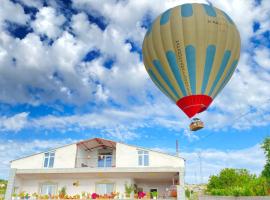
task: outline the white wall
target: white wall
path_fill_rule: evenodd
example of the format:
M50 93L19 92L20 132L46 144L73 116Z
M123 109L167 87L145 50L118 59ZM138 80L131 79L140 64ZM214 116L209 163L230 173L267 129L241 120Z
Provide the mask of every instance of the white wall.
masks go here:
M37 192L35 193L40 193L40 187L42 183L48 183L48 182L52 183L57 184L57 190L59 190L63 187L66 187L67 191L67 194L70 195L80 194L83 192L92 193L96 192L96 183L114 183L115 185L115 191L124 194L125 192L125 183L130 184L133 180L129 178L108 178L110 179L98 178L85 179L81 178L79 179L73 178L75 179L44 179L26 180L21 180L21 184L19 190L19 192L24 191L31 194ZM79 186L73 186L73 183L77 181L79 181Z
M151 188L152 189L157 189L160 197L165 197L166 195L166 188L169 188L171 184L170 183L166 183L146 182L148 183L140 182L136 182L131 178L93 178L89 179L85 178L75 179L77 178L71 179L66 179L38 179L32 180L26 179L24 180L20 180L20 186L18 191L16 192L22 192L22 191L26 192L30 194L36 193L40 193L40 188L43 183L52 183L57 185L57 190L59 190L63 187L66 187L67 194L70 195L80 194L80 196L82 192L91 193L97 192L96 191L96 184L99 183L114 183L115 186L114 191L120 193L120 197L124 198L125 190L125 184L127 184L136 183L139 188L143 188L143 192L149 193ZM79 181L79 186L73 186L73 183L77 181Z
M77 145L76 144L72 144L61 148L56 149L55 153L55 157L54 168L73 168L75 167L76 153L77 149Z
M76 150L77 146L76 144L73 144L66 146L55 149L55 153L54 168L74 168L75 164ZM40 153L38 154L19 159L11 162L11 168L24 169L38 169L43 168L44 157L44 153Z
M30 169L43 168L44 153L40 153L42 154L38 154L31 156L16 160L11 162L11 168L24 169Z
M116 167L138 167L138 150L142 148L139 148L127 145L121 143L117 143L116 146ZM175 156L171 156L166 154L148 150L145 151L149 151L149 167L184 167L184 159Z
M132 146L127 145L120 143L116 143L116 149L113 153L113 166L115 162L116 167L138 167L138 152L139 148ZM55 155L54 168L75 168L77 145L75 144L70 145L66 146L55 149ZM176 157L153 151L147 150L149 153L149 167L184 167L184 161L182 158ZM40 153L35 155L19 159L11 162L11 168L24 169L38 169L43 168L44 157L44 153ZM93 167L97 167L97 148L91 152L86 152L82 149L78 148L77 157L80 158L86 158L89 154L91 159L87 160L88 166ZM81 166L80 162L77 162L77 167Z

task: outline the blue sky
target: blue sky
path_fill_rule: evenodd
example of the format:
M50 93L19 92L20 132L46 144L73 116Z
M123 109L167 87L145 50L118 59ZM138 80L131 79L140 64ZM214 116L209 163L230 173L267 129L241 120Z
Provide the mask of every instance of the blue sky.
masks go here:
M206 128L193 134L187 130L189 119L154 86L145 70L142 62L141 47L144 35L152 20L168 8L188 2L208 3L206 1L168 0L107 1L83 0L58 1L46 0L4 0L0 7L0 154L0 178L7 178L9 161L16 158L79 140L95 137L101 137L175 154L175 140L179 139L181 155L187 160L186 182L199 183L198 151L202 154L203 172L203 180L207 181L208 177L225 167L247 168L253 173L259 174L264 164L264 155L260 148L260 144L264 138L270 134L270 49L270 3L266 0L259 1L249 0L227 0L207 1L229 14L239 28L242 42L241 58L236 72L230 82L214 101L209 110L198 116L206 123Z

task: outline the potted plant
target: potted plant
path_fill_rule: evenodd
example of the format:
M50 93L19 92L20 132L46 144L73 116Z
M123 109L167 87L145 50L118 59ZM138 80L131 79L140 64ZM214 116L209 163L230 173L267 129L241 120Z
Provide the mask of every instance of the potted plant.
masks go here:
M81 192L81 196L83 200L84 200L88 197L87 196L86 192Z
M13 193L12 196L12 200L16 200L18 195L15 193Z
M157 199L158 195L158 192L157 191L153 191L152 190L151 195L153 199Z
M138 198L141 199L145 197L146 195L147 194L141 191L139 192L138 193Z
M38 194L36 192L31 195L34 199L38 199Z
M127 185L129 184L125 184L125 189L126 197L129 198L131 197L131 194L134 190L134 185L133 184Z
M60 199L64 199L66 195L66 187L62 187L59 191L59 197Z
M98 194L94 193L92 193L91 198L94 199L98 198Z
M19 199L24 199L25 195L25 192L23 191L21 192L20 192L18 196L21 198Z

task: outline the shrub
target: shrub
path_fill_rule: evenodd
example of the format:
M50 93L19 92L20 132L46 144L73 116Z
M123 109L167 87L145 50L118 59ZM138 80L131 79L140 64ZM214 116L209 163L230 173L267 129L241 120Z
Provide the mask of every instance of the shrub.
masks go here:
M267 188L268 190L267 179L264 177L257 177L256 175L250 174L247 170L243 169L228 169L228 168L222 170L219 175L213 176L211 176L208 184L207 185L207 193L212 195L223 196L262 196L267 195Z

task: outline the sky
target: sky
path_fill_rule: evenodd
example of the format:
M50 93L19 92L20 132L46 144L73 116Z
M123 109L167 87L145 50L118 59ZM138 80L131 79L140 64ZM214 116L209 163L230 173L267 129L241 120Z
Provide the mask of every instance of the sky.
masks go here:
M247 168L251 172L259 175L266 161L260 146L264 138L270 136L270 2L266 0L217 0L213 1L195 0L98 0L2 0L0 7L0 150L0 178L7 178L10 160L81 140L96 137L100 137L175 154L175 142L179 141L180 155L186 159L186 183L207 182L210 175L216 174L224 167ZM229 83L213 102L210 108L198 116L205 122L205 128L197 132L189 132L188 127L190 121L175 104L157 89L150 79L143 65L141 49L143 38L152 21L161 13L169 8L188 2L212 3L216 7L225 11L234 21L240 31L242 47L240 60L237 69ZM199 166L200 160L202 167L201 174Z

